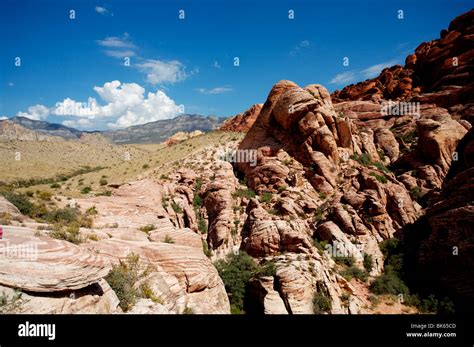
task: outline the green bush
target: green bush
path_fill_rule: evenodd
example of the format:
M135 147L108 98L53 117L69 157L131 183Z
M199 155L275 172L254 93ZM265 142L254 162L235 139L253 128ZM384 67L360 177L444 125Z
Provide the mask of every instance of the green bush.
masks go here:
M354 259L352 256L336 256L332 258L334 259L334 260L337 264L349 266L353 266L355 260Z
M239 197L242 198L254 198L256 195L254 191L250 189L238 189L231 195L235 198Z
M362 165L367 166L372 164L372 161L370 155L367 153L363 153L359 155L359 154L356 153L352 155L351 154L350 158L358 162Z
M100 186L104 186L108 184L108 182L105 178L101 178L99 182Z
M314 314L318 314L329 313L332 307L332 303L330 299L326 296L320 293L316 292L313 297L312 303L313 305L313 312Z
M261 195L260 200L261 201L259 202L266 203L270 202L272 198L272 194L269 192L265 192Z
M364 252L364 257L363 264L364 268L370 273L372 271L373 267L373 259L372 255L365 253Z
M85 186L87 187L82 188L81 193L83 194L87 194L91 192L92 190L93 189L89 186Z
M243 312L244 308L244 301L249 281L254 275L257 270L257 266L252 257L250 257L246 252L240 252L237 254L230 253L225 260L218 260L215 265L225 285L226 290L228 294L231 305L232 312Z
M50 201L52 197L52 194L49 192L45 191L41 191L37 194L38 196L41 200Z
M193 206L196 207L200 207L202 204L202 198L197 194L195 194L193 200Z
M156 229L155 225L151 224L144 226L139 228L139 230L143 232L148 233L151 231Z
M139 256L134 254L130 254L125 261L120 261L119 265L114 265L112 269L105 279L116 294L120 302L120 307L126 312L135 304L140 294L138 290L135 288L135 284L140 278L140 273Z
M199 216L198 223L198 230L203 234L205 234L207 231L207 227L205 219L201 216Z
M79 231L81 227L76 223L66 226L59 224L55 224L52 231L48 234L53 238L64 240L75 244L79 244L85 241L84 240Z
M362 270L355 266L350 266L350 267L342 271L341 274L345 279L349 281L353 278L355 278L363 282L367 282L368 275L366 271Z
M379 174L372 172L371 171L370 176L372 176L378 181L381 183L386 184L388 181L386 177L381 175L377 175Z
M202 240L203 251L206 256L210 258L212 255L212 251L210 250L208 245L206 241L204 240Z
M172 237L167 234L164 239L164 243L172 244L176 243L175 242Z
M400 279L396 273L392 271L388 271L377 277L371 285L370 288L371 291L376 294L388 294L397 295L402 294L407 295L409 294L409 290L405 283Z
M36 212L35 205L31 203L27 196L23 194L19 194L12 192L8 192L4 194L4 196L8 201L18 208L18 209L22 214L27 215L33 218Z
M174 212L177 213L183 213L183 210L179 204L174 201L172 201L171 204L171 206Z

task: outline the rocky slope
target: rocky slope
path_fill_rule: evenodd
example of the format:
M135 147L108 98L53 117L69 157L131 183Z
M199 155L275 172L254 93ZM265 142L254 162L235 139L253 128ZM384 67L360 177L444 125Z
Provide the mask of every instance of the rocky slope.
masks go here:
M116 143L124 144L135 143L159 143L165 140L177 132L191 132L198 130L205 132L217 129L224 119L213 116L189 115L181 115L171 119L161 120L140 125L129 127L124 129L102 132L103 135Z
M384 69L378 77L345 87L340 91L333 92L332 97L334 102L364 100L380 103L381 99L390 100L404 100L432 104L449 109L450 113L463 119L467 119L472 116L474 88L474 83L472 77L474 73L474 9L459 16L452 21L447 29L442 29L439 39L422 43L416 48L415 53L407 56L404 67L398 65Z
M63 139L62 137L49 135L45 133L29 129L23 126L12 121L4 120L0 122L0 141L62 141Z
M225 131L242 132L247 132L251 128L258 116L262 108L263 104L253 104L249 109L244 112L239 114L224 121L224 123L220 126L219 130Z

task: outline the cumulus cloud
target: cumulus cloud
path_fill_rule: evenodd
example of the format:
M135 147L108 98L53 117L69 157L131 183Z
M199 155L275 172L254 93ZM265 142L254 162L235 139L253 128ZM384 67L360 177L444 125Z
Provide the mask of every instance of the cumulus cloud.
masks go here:
M217 87L210 89L202 88L198 88L195 90L203 94L220 94L232 91L233 89L233 88L225 86L223 87Z
M48 108L47 107L43 105L37 104L38 105L30 106L27 111L28 112L18 112L17 115L19 117L25 117L34 120L46 120L50 112Z
M104 105L99 105L95 98L89 97L87 102L79 102L69 98L57 103L53 112L55 115L80 118L81 119L67 119L63 121L63 125L74 127L89 128L98 123L105 123L110 128L120 128L142 124L162 119L167 119L172 118L180 113L182 108L178 105L162 91L145 93L145 89L141 86L135 83L125 83L115 80L93 88Z
M9 118L5 116L0 116L0 120L5 120Z
M180 62L176 60L168 61L164 61L148 59L143 63L137 65L141 71L143 71L146 75L146 81L152 85L163 84L167 83L172 84L185 80L187 78L187 74L185 70L185 66Z

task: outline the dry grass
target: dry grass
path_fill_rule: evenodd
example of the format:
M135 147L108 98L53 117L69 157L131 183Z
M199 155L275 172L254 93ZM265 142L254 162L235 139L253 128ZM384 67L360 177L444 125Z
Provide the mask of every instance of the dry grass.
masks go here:
M0 160L3 164L0 168L0 175L2 181L10 183L16 180L35 178L51 178L60 175L69 174L85 166L94 167L104 167L104 169L74 176L63 182L58 182L61 187L51 188L51 184L42 184L19 189L24 192L37 190L50 192L56 195L63 195L69 197L77 197L84 196L82 192L86 186L91 188L90 194L100 194L111 190L110 185L118 185L138 178L145 175L157 177L173 170L172 163L176 163L209 146L225 145L232 141L243 139L244 134L235 133L211 132L200 136L189 139L178 144L168 147L163 144L99 145L84 144L75 141L53 142L39 142L13 141L0 143ZM21 161L15 161L15 152L21 152ZM101 185L101 179L107 180L107 185ZM130 160L126 160L127 151L130 156Z

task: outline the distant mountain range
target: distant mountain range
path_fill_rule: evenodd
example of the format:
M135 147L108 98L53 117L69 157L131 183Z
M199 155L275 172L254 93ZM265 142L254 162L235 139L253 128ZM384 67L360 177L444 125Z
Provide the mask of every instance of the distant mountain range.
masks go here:
M60 137L69 140L75 140L80 139L82 135L94 133L99 134L118 144L145 143L159 143L164 141L177 132L190 132L198 130L206 132L219 128L226 118L214 116L191 115L185 114L171 119L161 120L117 130L87 132L72 128L59 124L51 123L44 121L33 120L25 117L15 117L4 121L0 121L0 125L4 122L11 122L19 125L29 130L36 131L39 135ZM21 132L19 126L15 130L15 139L21 138ZM26 138L34 138L29 131ZM10 136L11 131L5 134L4 139ZM4 125L5 130L13 127Z

